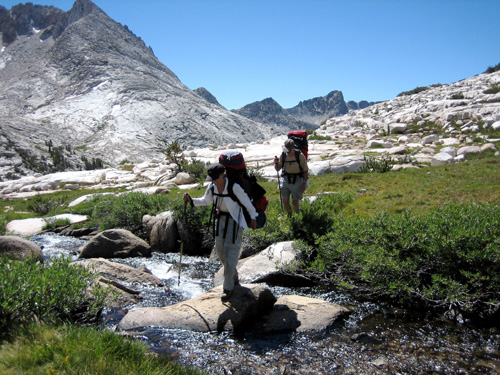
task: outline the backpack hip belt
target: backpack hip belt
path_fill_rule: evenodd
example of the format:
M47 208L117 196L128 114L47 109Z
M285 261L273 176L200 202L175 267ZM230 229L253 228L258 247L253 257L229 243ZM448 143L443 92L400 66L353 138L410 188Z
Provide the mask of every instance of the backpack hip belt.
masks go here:
M220 223L224 216L225 218L225 224L224 228L223 239L225 239L226 238L230 219L232 219L231 215L227 212L222 211L215 215L217 220L214 221L214 227L216 224L216 228L214 228L214 238L219 235ZM232 243L234 244L236 240L236 235L239 228L236 222L233 223L233 228Z
M281 174L285 177L286 177L289 184L295 184L297 180L297 177L303 177L303 172L297 173L288 173L285 171Z

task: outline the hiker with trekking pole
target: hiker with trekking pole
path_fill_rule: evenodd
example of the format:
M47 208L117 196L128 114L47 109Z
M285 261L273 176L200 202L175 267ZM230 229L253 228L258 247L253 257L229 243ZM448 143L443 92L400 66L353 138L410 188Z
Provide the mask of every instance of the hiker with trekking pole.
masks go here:
M297 148L296 144L293 139L287 139L284 144L282 153L280 157L275 156L274 160L274 164L276 171L282 170L281 176L282 178L279 186L282 203L288 216L291 216L292 210L298 213L299 211L299 201L303 198L303 194L307 187L309 174L306 156L301 150ZM290 203L290 195L292 199L292 206Z
M203 196L199 198L192 198L189 194L185 193L183 197L185 203L191 203L195 206L205 206L213 204L212 214L214 215L213 227L216 251L224 269L223 295L220 299L224 302L229 301L233 293L235 286L239 285L238 273L236 268L239 258L242 236L242 232L250 228L254 230L257 228L257 212L248 195L239 184L233 181L232 184L226 176L226 169L221 163L215 163L209 166L207 181L211 181ZM243 213L245 208L249 216L249 222L248 224Z

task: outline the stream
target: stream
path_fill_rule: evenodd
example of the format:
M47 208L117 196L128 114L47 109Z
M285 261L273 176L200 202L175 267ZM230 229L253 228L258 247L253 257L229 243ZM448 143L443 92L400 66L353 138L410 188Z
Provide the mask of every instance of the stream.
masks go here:
M289 374L500 374L500 329L475 327L422 316L414 316L411 311L389 305L355 300L349 296L315 287L304 288L270 287L276 298L288 294L296 294L333 302L352 309L353 313L345 320L323 332L304 334L297 333L265 335L248 334L240 338L226 332L219 334L153 328L137 333L136 338L145 341L155 352L166 353L181 363L201 369L211 374L256 375ZM155 254L150 258L110 259L136 267L144 265L156 276L164 281L165 288L145 288L140 292L145 298L136 307L171 305L201 295L213 287L212 279L220 265L202 257L183 256L180 278L178 272L179 254ZM52 234L32 235L31 240L42 247L45 259L64 256L77 260L76 250L85 244L84 240ZM113 330L127 311L105 310L101 321L107 329Z

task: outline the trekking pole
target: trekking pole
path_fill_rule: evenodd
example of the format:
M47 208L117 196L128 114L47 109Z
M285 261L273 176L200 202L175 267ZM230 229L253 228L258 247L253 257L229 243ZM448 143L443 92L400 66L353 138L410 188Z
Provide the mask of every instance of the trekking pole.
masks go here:
M280 181L279 170L277 170L277 176L278 180L279 192L281 207L282 213L284 209L283 207L283 203L281 193L281 186ZM274 157L277 158L277 156Z
M181 237L180 259L179 260L178 280L178 287L180 284L180 279L181 275L182 263L183 250L184 242ZM185 225L186 210L186 206L187 202L184 202L184 206L183 219Z

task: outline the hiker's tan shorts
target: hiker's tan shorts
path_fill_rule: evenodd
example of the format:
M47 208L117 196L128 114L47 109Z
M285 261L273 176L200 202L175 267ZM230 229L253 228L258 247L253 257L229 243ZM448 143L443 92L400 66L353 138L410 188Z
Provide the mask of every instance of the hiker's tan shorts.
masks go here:
M288 176L285 175L283 178L281 188L281 196L283 197L287 197L289 198L291 194L291 196L293 201L297 201L302 200L303 196L302 190L303 178L304 177L297 176L294 184L288 182Z

